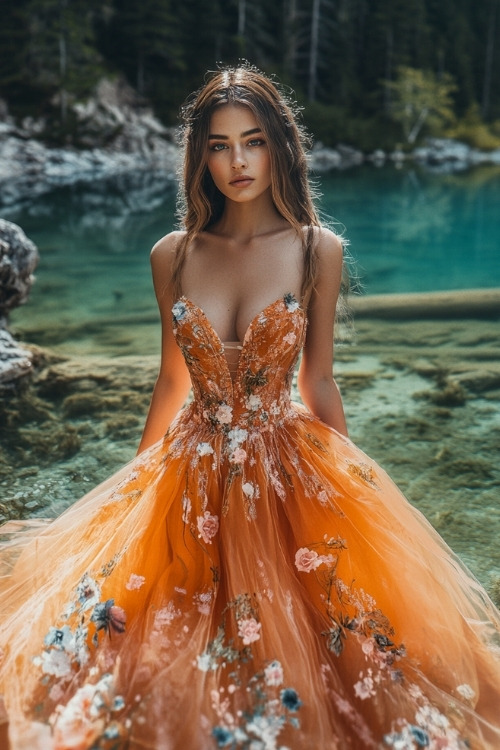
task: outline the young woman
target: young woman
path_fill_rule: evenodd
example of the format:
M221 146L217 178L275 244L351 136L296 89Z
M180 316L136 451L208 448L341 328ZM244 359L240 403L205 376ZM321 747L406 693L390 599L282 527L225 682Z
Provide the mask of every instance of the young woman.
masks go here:
M31 542L13 542L2 555L6 566L26 546L2 583L0 643L3 649L2 680L13 748L51 749L136 748L202 750L206 748L301 749L426 748L500 748L500 616L484 592L418 512L409 505L381 469L348 440L340 396L332 376L333 328L342 270L342 244L334 234L320 226L310 195L302 137L290 108L275 84L250 66L216 72L185 107L184 229L162 238L152 251L153 279L162 319L162 363L137 459L77 503ZM291 376L300 353L299 387L306 409L290 402ZM181 410L191 386L194 398Z

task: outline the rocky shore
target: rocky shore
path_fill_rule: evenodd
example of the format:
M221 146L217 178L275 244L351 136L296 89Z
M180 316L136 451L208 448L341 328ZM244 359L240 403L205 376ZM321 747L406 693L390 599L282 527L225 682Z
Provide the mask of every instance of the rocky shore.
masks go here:
M128 178L123 186L127 190L145 186L144 206L152 189L160 193L166 185L174 182L177 165L178 148L175 142L175 130L163 126L149 108L138 102L132 89L122 82L104 79L100 83L94 96L86 102L72 106L76 123L78 145L54 148L47 144L47 122L43 119L25 118L19 126L9 114L0 101L0 206L29 201L55 188L86 183L118 181L124 177Z
M5 104L0 101L0 205L13 205L31 200L58 187L90 183L112 182L128 193L135 192L145 208L175 180L178 158L175 129L163 126L153 113L123 81L103 79L98 86L94 96L85 102L74 104L72 112L75 122L75 144L57 148L47 145L48 123L43 119L26 118L18 125L8 113ZM317 174L336 169L348 169L364 164L416 164L426 169L447 173L467 170L481 164L500 165L500 149L488 152L472 148L465 143L443 138L432 138L409 154L397 149L390 153L379 150L366 154L346 144L338 144L336 148L328 148L317 142L309 156L310 169Z

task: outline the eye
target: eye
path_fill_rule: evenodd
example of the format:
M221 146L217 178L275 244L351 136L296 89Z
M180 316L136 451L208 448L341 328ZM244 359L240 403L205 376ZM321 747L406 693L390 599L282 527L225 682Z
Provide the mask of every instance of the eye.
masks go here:
M265 145L265 141L263 139L259 138L254 138L248 142L248 146L252 147L256 147L260 146Z
M216 143L212 145L209 146L210 150L216 152L221 151L227 148L227 146L223 143Z

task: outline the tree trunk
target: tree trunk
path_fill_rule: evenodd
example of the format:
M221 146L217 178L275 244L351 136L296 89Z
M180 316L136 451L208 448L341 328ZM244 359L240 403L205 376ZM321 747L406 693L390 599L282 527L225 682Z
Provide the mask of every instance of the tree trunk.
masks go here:
M392 71L393 49L394 43L392 27L387 30L386 37L386 49L385 72L385 78L388 82L392 80ZM389 114L391 106L391 88L388 86L384 86L384 112Z
M407 139L409 144L414 144L419 133L426 120L429 113L429 108L425 108L421 110L415 123L408 134Z
M67 95L66 86L67 64L67 32L66 15L65 11L67 6L67 0L60 0L60 17L59 42L59 58L60 80L60 108L61 120L63 124L66 122L67 114Z
M311 38L309 60L308 96L308 100L313 103L316 99L317 75L318 59L319 31L321 4L321 0L313 0L313 4L311 22Z
M139 94L143 95L145 88L145 69L144 58L144 54L142 51L138 53L137 66L137 89Z
M491 0L489 23L488 24L488 34L485 59L485 68L481 108L483 118L487 119L489 114L493 63L495 42L496 18L497 0Z
M284 23L284 47L283 66L286 75L292 79L295 75L295 70L297 54L297 0L285 0L283 5Z

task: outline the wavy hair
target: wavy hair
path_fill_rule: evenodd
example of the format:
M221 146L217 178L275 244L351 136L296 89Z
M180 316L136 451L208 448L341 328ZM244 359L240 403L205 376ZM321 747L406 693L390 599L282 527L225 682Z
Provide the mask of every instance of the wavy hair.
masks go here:
M310 142L301 124L297 121L295 108L280 86L256 68L246 62L235 67L226 67L210 74L202 87L191 96L181 110L183 122L182 143L184 154L178 201L178 214L186 233L178 246L173 271L173 283L176 294L180 294L180 279L188 246L197 233L211 227L222 215L225 198L215 185L207 167L207 155L210 120L215 108L225 104L245 105L252 111L268 142L271 164L271 183L272 199L277 210L295 229L302 239L305 270L302 288L302 297L307 297L314 287L317 262L314 244L314 227L319 227L320 223L313 201L313 197L308 175L306 152Z

